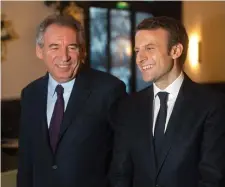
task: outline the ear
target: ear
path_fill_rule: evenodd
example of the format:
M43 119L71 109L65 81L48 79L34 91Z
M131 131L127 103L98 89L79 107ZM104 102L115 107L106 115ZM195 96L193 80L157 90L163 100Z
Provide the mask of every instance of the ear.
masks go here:
M175 45L174 45L171 50L171 56L173 60L174 58L174 60L179 58L182 54L183 50L183 45L179 43Z
M36 45L36 55L38 58L42 60L43 58L43 53L42 48L38 45Z

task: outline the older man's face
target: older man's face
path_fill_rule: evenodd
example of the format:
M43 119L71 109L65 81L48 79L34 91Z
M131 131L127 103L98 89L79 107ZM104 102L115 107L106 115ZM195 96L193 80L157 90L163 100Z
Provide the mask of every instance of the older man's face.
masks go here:
M78 71L81 62L80 57L80 52L79 43L77 35L77 32L73 29L68 27L52 24L47 28L43 38L44 45L43 47L37 46L36 49L37 56L45 62L48 71L56 81L60 83L67 82L74 78L76 75Z

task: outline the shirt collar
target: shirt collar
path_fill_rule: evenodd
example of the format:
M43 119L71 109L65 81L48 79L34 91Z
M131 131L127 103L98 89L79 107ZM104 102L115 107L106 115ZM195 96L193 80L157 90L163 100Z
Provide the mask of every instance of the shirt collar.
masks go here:
M71 92L75 81L75 78L67 82L63 83L59 83L55 80L54 79L49 72L49 76L48 89L48 93L51 94L49 95L53 97L55 93L55 89L58 84L62 85L64 89L64 94L69 93Z
M153 83L154 97L155 98L159 91L160 92L168 92L169 94L170 99L171 97L173 98L177 96L181 86L184 79L184 75L182 71L181 70L181 74L172 82L174 83L171 83L168 87L163 90L162 90L155 85L155 83Z

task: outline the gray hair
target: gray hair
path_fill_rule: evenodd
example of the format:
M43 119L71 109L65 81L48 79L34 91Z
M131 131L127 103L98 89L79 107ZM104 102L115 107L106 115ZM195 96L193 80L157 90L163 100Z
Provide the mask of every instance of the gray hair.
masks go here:
M84 34L84 30L80 22L69 15L51 15L47 17L40 23L40 24L37 29L36 36L36 45L40 46L41 48L44 46L44 42L43 38L47 28L51 25L54 24L67 27L74 29L77 33L80 48L83 52L85 56L86 55L85 38Z

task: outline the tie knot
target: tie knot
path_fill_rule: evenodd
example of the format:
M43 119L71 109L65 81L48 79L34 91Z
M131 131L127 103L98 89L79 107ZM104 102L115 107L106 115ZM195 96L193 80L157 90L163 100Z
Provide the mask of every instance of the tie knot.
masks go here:
M158 96L160 100L161 105L162 104L166 104L167 103L168 93L166 92L160 92L159 91Z
M64 91L64 89L62 85L57 85L55 89L56 93L57 93L57 97L61 96L62 98Z

